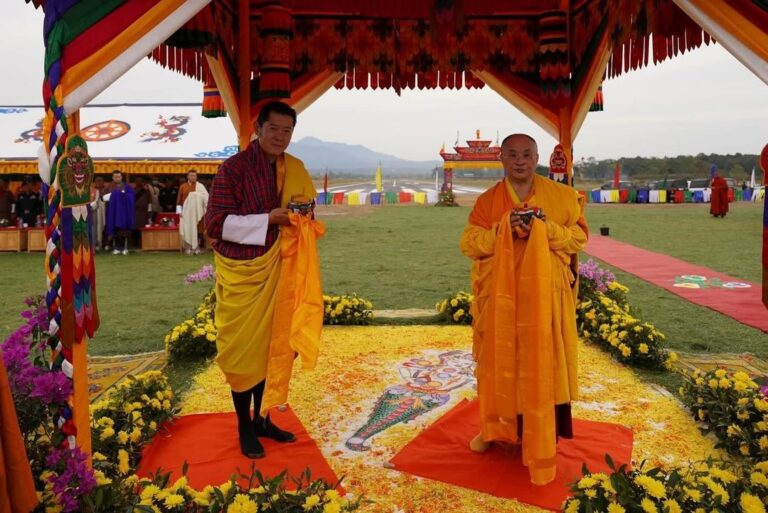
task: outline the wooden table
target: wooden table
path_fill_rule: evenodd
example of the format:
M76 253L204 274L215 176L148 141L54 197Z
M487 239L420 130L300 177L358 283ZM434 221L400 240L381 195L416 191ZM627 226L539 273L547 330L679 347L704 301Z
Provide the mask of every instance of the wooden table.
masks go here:
M46 243L45 228L29 228L26 230L27 234L27 252L38 251L45 251L47 242Z
M181 248L181 242L178 225L174 227L146 227L141 229L141 249L147 251L179 251Z
M26 249L27 240L25 230L17 227L4 227L0 229L0 251L14 251L19 252Z

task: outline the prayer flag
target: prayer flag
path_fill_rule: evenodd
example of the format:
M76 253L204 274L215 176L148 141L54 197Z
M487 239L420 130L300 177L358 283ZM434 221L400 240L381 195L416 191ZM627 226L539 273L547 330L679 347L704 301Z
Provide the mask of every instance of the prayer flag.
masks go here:
M382 173L381 164L379 163L378 167L377 167L375 175L375 179L376 191L378 192L382 192L383 188L382 183Z

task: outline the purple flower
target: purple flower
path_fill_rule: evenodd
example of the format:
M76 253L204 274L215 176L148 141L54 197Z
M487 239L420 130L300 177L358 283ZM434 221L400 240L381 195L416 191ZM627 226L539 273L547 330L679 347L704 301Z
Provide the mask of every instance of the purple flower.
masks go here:
M35 378L32 383L32 389L29 395L32 398L39 398L46 404L64 403L72 393L72 383L63 372L57 371L50 371L43 373Z
M208 280L215 280L215 273L212 265L208 264L203 266L200 270L194 273L188 274L185 278L185 284L188 285L196 282Z
M92 469L88 467L86 454L76 447L72 450L65 448L53 449L46 459L46 466L55 473L49 479L53 491L62 507L64 512L78 511L79 498L89 493L96 485L96 480Z
M760 386L759 391L760 389L760 393L764 396L768 396L768 384L763 384L765 385Z
M615 280L615 275L608 270L600 268L598 264L594 260L590 259L588 261L579 265L579 274L581 279L587 280L593 283L596 290L600 292L604 292L608 290L608 286Z

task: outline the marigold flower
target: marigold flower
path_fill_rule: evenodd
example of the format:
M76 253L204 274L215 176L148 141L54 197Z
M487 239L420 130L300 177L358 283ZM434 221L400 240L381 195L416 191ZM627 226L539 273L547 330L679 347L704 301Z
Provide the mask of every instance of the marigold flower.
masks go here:
M765 507L761 499L754 495L747 493L743 493L740 497L739 501L741 508L744 513L765 513L766 511Z
M658 509L653 501L646 497L642 499L641 504L640 504L645 513L658 513Z

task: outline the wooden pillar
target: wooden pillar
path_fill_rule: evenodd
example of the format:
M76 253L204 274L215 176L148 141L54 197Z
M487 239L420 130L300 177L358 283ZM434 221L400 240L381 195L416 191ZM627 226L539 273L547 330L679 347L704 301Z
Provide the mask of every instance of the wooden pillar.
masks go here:
M250 0L239 0L238 7L238 60L237 65L238 69L239 91L238 105L239 117L239 146L242 151L249 145L252 129L250 113L251 93L251 56L250 33Z
M88 463L91 464L92 443L89 405L90 401L89 394L89 385L87 367L87 347L88 337L84 333L82 339L75 341L72 347L72 365L74 370L72 377L73 394L71 400L73 419L77 432L76 439L77 446L88 456ZM70 115L68 121L69 134L73 136L80 135L80 114L79 110Z
M80 113L78 109L71 115L69 125L70 130L70 134L79 135L80 129Z

